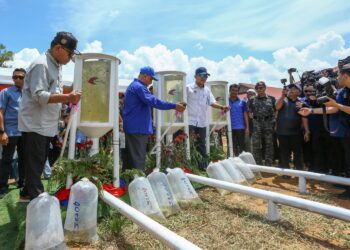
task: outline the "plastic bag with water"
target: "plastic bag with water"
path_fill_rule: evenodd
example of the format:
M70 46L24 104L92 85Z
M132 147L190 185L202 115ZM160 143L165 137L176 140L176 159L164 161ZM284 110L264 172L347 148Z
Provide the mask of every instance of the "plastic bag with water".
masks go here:
M132 207L133 207L148 216L155 220L159 221L163 221L166 219L160 209L151 186L147 178L135 175L133 181L129 185L128 189L131 203Z
M239 156L239 158L243 160L245 163L253 165L257 165L255 160L253 156L250 152L247 152L243 151ZM261 171L256 170L252 170L255 175L255 176L257 179L261 179L262 177L261 173L259 172Z
M190 206L195 205L202 204L202 202L192 185L190 181L182 169L178 168L174 168L174 169L167 168L167 173L168 171L167 177L169 181L172 191L173 191L177 201L181 208L186 208Z
M245 185L249 184L247 182L247 181L245 177L239 169L238 167L233 164L232 163L230 160L226 159L219 162L225 169L232 179L234 183Z
M172 191L168 180L165 174L161 172L154 172L147 176L152 188L159 206L161 210L165 217L178 213L181 210L178 204Z
M57 198L49 195L48 193L44 192L36 198L31 201L27 207L26 222L26 233L25 250L44 250L50 249L63 250L67 249L67 248L64 242L64 236L62 224L61 213L59 205L59 202Z
M231 157L227 160L230 160L232 164L238 168L245 177L247 181L249 184L253 184L256 180L255 176L251 169L247 166L245 162L238 157L234 157L234 158Z
M206 170L207 173L209 177L215 179L232 183L233 181L231 177L222 165L217 162L215 163L211 162L208 166ZM231 191L223 189L217 188L216 188L217 190L222 196L231 193Z
M67 241L80 242L93 242L98 240L97 229L97 215L98 193L97 187L91 182L87 178L83 178L82 180L74 184L71 188L69 201L67 210L67 214L64 227Z

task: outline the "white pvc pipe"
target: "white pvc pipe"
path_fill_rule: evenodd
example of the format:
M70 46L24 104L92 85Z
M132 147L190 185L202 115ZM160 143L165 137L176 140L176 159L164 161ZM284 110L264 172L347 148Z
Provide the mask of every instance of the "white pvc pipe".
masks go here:
M295 176L299 177L300 176L310 179L318 180L327 182L340 184L350 186L350 178L347 178L329 175L311 172L298 170L286 169L281 168L269 167L257 165L247 164L252 170L270 173L280 174L284 175Z
M257 197L274 202L302 209L321 214L337 218L346 221L350 221L350 210L317 202L311 201L304 199L295 197L255 188L227 182L209 178L204 177L191 174L186 174L190 180L196 182L214 187L237 192ZM274 209L276 210L276 206Z
M112 110L113 113L114 111L113 118L113 171L113 186L115 187L119 187L120 183L120 168L119 164L120 158L119 149L120 151L120 145L119 141L120 137L119 128L119 91L118 70L118 64L120 64L120 60L117 60L114 67L115 67L115 75L111 75L111 79L114 79L114 102Z
M302 176L299 176L299 192L302 193L307 193L307 189L306 178Z
M202 248L200 248L184 238L171 231L157 222L127 204L103 190L103 194L101 197L105 202L114 208L120 213L127 217L135 223L142 227L146 231L162 242L169 247L173 249L179 249L198 250Z
M92 142L92 147L90 148L89 155L92 156L99 153L99 138L91 138Z
M276 203L270 200L268 200L268 214L267 216L269 221L277 221L281 218L280 217L278 210L278 207Z

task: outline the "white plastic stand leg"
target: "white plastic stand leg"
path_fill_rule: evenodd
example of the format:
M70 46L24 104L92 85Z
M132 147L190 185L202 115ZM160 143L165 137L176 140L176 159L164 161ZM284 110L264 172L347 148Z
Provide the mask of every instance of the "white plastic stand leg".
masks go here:
M99 138L93 138L91 139L93 143L89 153L90 156L92 156L96 154L98 154L99 150Z
M278 221L280 218L280 217L277 204L270 200L268 200L268 212L267 219L272 222Z
M302 176L299 176L299 192L302 193L307 193L307 191L306 178Z

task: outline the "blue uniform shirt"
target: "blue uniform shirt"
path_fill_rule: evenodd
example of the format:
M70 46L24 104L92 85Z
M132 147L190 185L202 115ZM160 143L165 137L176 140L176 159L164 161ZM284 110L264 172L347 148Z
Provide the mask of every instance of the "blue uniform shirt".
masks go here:
M21 136L21 133L18 128L18 113L19 107L22 97L22 93L21 89L20 89L15 86L13 86L8 88L1 91L0 96L0 108L4 110L4 121L5 131L9 137L14 136Z
M245 129L244 113L247 112L247 105L245 101L237 97L234 101L231 101L229 98L230 113L231 121L231 128L234 129Z
M175 109L176 104L160 100L153 96L144 84L138 79L134 79L134 80L128 87L125 93L124 105L123 120L123 125L125 133L134 134L153 134L152 121L151 113L153 108L164 110Z
M330 135L334 137L349 137L350 135L350 122L349 115L344 112L340 111L339 112L334 114L330 115L329 122ZM344 105L349 106L350 93L349 89L345 88L344 88L339 91L337 96L336 98L336 102Z

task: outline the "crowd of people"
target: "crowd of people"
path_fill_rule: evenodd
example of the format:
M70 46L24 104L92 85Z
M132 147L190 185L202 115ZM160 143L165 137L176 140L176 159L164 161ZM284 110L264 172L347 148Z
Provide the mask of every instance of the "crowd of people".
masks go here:
M350 103L350 63L339 67L336 86L338 90L331 96L326 96L326 101L323 105L317 99L314 81L303 84L297 83L292 83L282 89L280 97L277 99L265 93L267 85L261 81L255 84L255 89L248 90L245 98L238 95L240 86L233 83L229 88L230 94L229 102L231 109L232 139L235 156L244 151L252 152L258 165L275 166L283 168L293 168L299 170L304 170L346 177L350 177ZM339 197L350 198L350 190L344 185L345 191ZM286 176L282 177L291 178Z
M138 77L133 80L121 97L122 103L120 111L121 141L125 137L125 148L122 142L122 160L124 169L139 169L144 171L148 137L154 133L152 117L152 108L164 110L175 109L178 113L188 109L188 123L190 134L196 134L196 146L203 159L199 164L200 169L205 170L209 161L206 150L206 134L208 123L208 108L212 107L230 115L232 132L233 150L236 156L245 151L251 151L258 165L275 166L326 173L350 177L350 126L348 114L350 114L350 63L339 68L338 85L338 92L336 96L327 97L327 102L321 105L317 101L314 83L299 84L292 83L283 88L279 99L265 93L267 86L264 81L257 82L254 89L249 89L244 98L240 93L240 84L230 84L228 105L224 106L217 102L206 82L210 75L205 67L198 67L194 73L194 82L186 85L187 103L183 102L174 103L157 99L149 89L150 84L159 81L153 68L148 66L141 68ZM45 190L40 179L43 173L49 175L47 168L55 162L61 149L59 145L62 140L69 115L69 106L64 104L77 104L83 94L79 91L72 91L72 87L62 85L61 67L69 62L74 54L80 54L76 49L78 40L69 32L58 32L51 43L50 49L43 55L32 63L27 70L15 68L12 78L15 85L2 91L0 95L0 142L3 147L0 169L0 197L8 192L8 179L11 173L13 156L16 150L18 157L18 184L21 200L28 201L36 197ZM342 196L349 198L350 192L348 188Z

